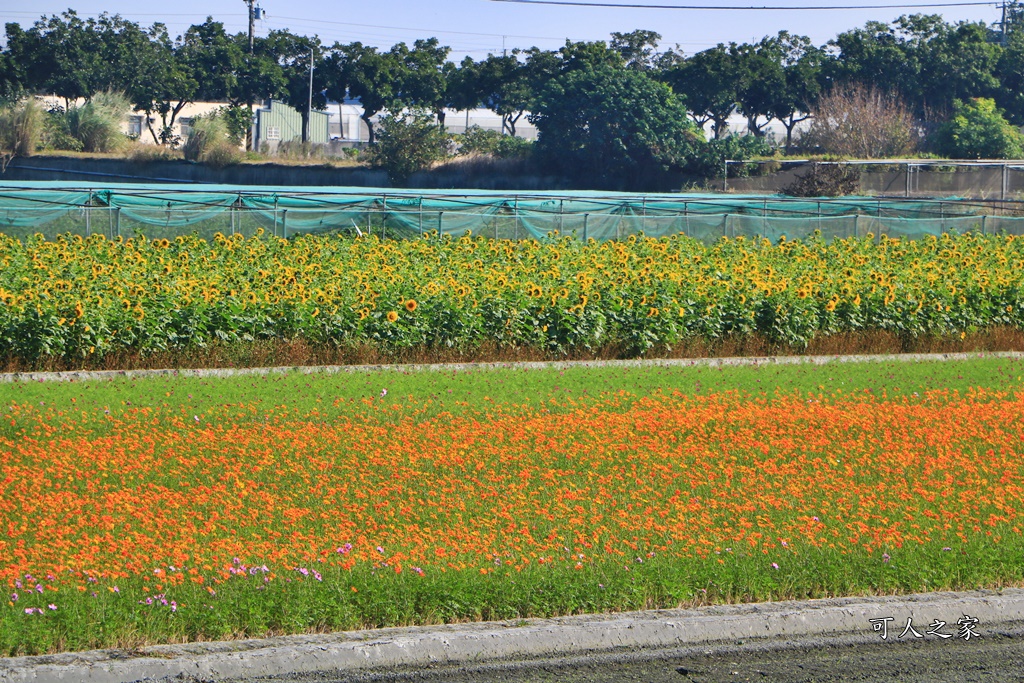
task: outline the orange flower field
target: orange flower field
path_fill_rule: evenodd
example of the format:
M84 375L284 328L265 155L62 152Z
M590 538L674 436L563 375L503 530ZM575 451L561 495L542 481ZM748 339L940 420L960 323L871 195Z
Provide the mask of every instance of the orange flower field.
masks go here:
M426 404L383 396L356 402L340 416L234 404L200 416L180 407L127 409L123 413L10 404L0 438L0 576L10 596L0 607L0 645L10 654L132 643L429 622L878 591L904 591L1020 582L1024 501L1024 395L981 390L887 397L878 391L754 398L729 392L694 397L667 391L640 398L620 392L563 401L562 406L485 404L458 414L430 411Z

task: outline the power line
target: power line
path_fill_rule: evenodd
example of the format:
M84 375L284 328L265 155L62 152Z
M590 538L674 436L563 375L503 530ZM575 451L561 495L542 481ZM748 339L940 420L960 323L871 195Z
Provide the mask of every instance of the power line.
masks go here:
M329 21L318 19L310 19L295 17L289 17L278 15L274 15L274 19L282 19L296 21L310 21L319 24L323 24L372 28L391 30L418 31L462 35L467 35L493 37L507 37L522 38L538 40L564 40L564 38L558 38L547 36L536 36L488 33L418 28L365 24L347 22Z
M499 2L534 5L547 5L608 8L692 10L749 11L809 11L888 9L945 8L949 7L994 6L994 2L963 2L941 3L849 5L793 6L751 6L679 5L662 5L639 3L578 2L567 0L489 0L493 2Z

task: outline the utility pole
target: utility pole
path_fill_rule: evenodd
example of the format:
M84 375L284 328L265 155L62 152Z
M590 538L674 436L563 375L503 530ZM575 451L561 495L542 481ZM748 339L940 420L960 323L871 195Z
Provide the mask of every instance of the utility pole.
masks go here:
M242 0L248 5L248 42L249 54L248 61L251 66L254 49L255 10L254 6L256 0ZM250 124L246 136L246 150L253 150L257 142L253 139L253 125ZM251 93L247 99L247 108L251 117L253 113L253 103Z
M1003 47L1007 47L1007 0L1002 0L1002 19L999 23L999 44Z
M307 142L311 142L311 123L312 103L313 81L314 59L314 48L311 44L310 51L309 94L308 107L306 121L306 132L305 139Z
M254 40L255 18L255 0L243 0L248 7L248 43L250 56L254 51Z

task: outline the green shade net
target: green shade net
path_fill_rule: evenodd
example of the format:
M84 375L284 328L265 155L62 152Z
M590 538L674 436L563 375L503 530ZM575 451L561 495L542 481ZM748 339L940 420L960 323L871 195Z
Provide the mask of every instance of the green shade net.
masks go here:
M555 192L449 191L172 184L80 184L61 182L13 182L0 184L0 231L21 238L38 232L49 238L62 233L168 238L193 233L206 237L222 234L294 236L307 233L338 232L370 234L386 238L409 238L432 233L456 236L471 234L502 239L542 238L548 235L574 235L579 239L618 240L640 233L652 236L686 235L709 243L723 237L803 238L818 232L824 239L886 235L914 239L950 232L1024 233L1024 218L988 215L992 210L982 202L958 199L917 199L858 197L810 199L760 195L607 193L592 191Z

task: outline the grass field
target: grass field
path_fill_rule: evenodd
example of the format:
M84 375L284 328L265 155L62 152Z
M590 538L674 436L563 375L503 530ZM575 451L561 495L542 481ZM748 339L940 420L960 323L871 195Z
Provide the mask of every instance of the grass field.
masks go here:
M969 361L742 367L623 367L437 372L391 371L212 378L156 377L93 382L0 384L0 575L9 597L0 608L0 652L9 655L162 642L742 601L1015 585L1024 582L1022 554L1024 360L989 358Z

